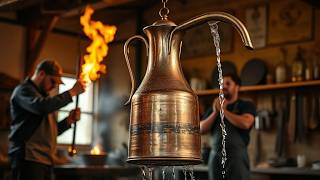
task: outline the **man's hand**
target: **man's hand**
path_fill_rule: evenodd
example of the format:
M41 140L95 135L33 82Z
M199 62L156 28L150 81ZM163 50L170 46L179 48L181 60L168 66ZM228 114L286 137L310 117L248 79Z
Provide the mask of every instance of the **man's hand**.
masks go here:
M69 115L67 119L68 124L70 125L75 122L79 120L80 120L80 115L81 113L80 108L77 108L75 109L71 111L70 111Z
M221 110L221 106L220 101L217 97L214 102L214 106L215 110L220 111ZM228 104L228 102L225 98L223 104L222 108L225 110Z
M69 91L70 95L72 96L76 96L83 93L85 90L86 86L86 82L84 80L78 79L76 83L74 85Z
M219 99L217 98L215 98L212 103L212 108L213 112L215 112L219 111L217 108L218 102L219 104Z

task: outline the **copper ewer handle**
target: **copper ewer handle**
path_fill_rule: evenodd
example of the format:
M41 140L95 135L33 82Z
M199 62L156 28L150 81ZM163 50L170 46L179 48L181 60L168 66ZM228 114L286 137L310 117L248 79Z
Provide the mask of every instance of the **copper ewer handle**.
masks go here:
M130 61L128 56L129 52L129 48L128 46L135 38L139 39L143 41L146 47L147 53L147 57L148 55L148 43L146 39L143 36L139 35L134 35L136 36L133 36L126 41L124 45L124 55L126 60L126 64L128 69L131 81L131 90L129 98L125 104L126 106L129 103L133 95L135 88L135 78L132 71L130 64Z

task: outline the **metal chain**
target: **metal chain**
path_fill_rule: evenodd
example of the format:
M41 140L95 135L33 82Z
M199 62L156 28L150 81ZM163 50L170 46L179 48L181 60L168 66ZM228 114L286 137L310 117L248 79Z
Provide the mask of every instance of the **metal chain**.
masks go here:
M166 6L166 3L169 1L167 0L162 0L163 7L159 10L159 14L162 19L162 20L166 20L170 11L169 10Z
M169 1L167 0L162 0L162 2L164 5L165 7L165 4Z

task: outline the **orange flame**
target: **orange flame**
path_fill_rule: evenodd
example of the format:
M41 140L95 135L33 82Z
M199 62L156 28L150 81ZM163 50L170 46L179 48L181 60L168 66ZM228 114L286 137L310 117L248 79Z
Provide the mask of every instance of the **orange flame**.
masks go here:
M100 150L99 146L96 145L92 150L91 148L90 154L94 155L98 155L101 154L101 150Z
M87 54L84 57L84 63L82 66L82 71L80 77L87 82L94 81L100 77L100 73L106 73L106 65L100 64L105 56L106 56L108 52L108 48L107 44L112 41L113 41L116 30L115 26L104 25L101 21L95 21L91 20L91 16L94 11L91 7L87 6L84 14L80 19L80 23L82 24L84 33L93 41L86 49Z

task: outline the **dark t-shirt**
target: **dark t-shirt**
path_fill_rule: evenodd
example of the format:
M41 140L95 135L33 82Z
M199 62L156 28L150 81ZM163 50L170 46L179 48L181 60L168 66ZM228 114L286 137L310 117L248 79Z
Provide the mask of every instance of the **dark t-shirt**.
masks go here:
M249 129L241 129L235 126L228 121L225 116L225 121L227 135L226 140L226 148L227 148L229 152L237 152L237 151L246 149L247 145L249 144L250 138L250 132L251 128ZM237 114L239 115L247 113L252 114L254 117L256 114L256 109L253 103L239 99L235 103L227 105L227 110ZM221 143L222 139L220 123L221 121L220 116L219 114L213 125L211 129L211 131L213 134L213 143L214 147L213 148L217 151L215 152L220 152L222 147ZM212 106L204 115L203 119L209 116L212 112Z

